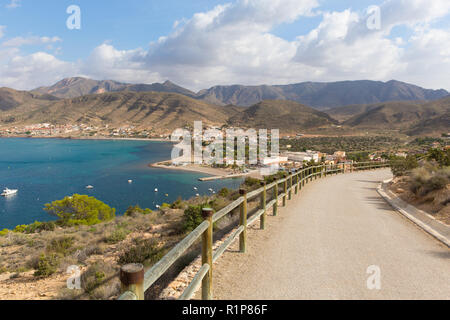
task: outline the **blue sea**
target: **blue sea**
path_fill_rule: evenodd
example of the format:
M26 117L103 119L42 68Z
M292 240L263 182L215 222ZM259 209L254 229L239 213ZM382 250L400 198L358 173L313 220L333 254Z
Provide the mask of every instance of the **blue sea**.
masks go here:
M154 209L163 202L172 203L180 196L184 199L194 197L197 192L203 195L210 194L209 188L219 191L221 187L238 188L243 179L238 179L208 182L199 182L197 179L206 175L198 173L151 168L147 164L169 159L173 145L166 142L111 140L75 140L51 139L0 138L0 188L20 189L18 194L8 197L0 197L0 230L22 224L29 224L35 221L48 221L56 219L42 210L45 204L76 193L90 195L115 208L118 215L122 215L130 205L139 205L144 208ZM85 189L87 185L95 186L92 190ZM194 191L195 186L200 191ZM160 191L155 193L156 187ZM131 179L133 183L127 183Z

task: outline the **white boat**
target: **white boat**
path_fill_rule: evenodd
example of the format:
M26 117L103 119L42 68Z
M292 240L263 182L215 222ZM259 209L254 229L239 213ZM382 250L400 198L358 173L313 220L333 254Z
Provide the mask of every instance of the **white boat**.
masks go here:
M159 189L155 188L155 192L158 192L158 190Z
M6 188L2 191L4 192L0 195L2 196L6 196L4 197L16 194L18 191L17 189L13 189L13 190Z
M87 188L85 189L93 189L95 188L91 185L89 185L85 187Z
M211 192L213 192L215 191L211 188L207 189Z
M196 187L194 187L194 190L198 190L198 188Z
M133 180L128 180L128 183L131 184L133 183Z
M196 194L196 197L200 197L200 194Z

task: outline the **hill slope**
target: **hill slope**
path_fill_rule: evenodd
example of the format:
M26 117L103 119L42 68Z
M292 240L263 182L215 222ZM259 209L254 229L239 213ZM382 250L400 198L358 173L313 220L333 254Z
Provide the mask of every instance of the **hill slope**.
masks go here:
M62 100L26 114L22 116L22 123L37 123L45 121L58 124L73 123L87 123L95 125L108 124L117 127L130 124L140 127L148 127L171 130L193 124L194 121L203 121L207 124L224 124L234 109L228 109L198 101L179 94L151 92L138 93L134 92L117 92L92 95Z
M64 98L73 98L91 94L98 94L110 92L128 91L137 92L144 92L153 91L158 92L179 93L188 96L194 96L196 94L167 80L165 83L143 84L129 84L108 80L99 81L80 77L75 77L64 79L49 87L41 87L34 90L33 91L41 93L51 94L57 97Z
M9 123L15 122L17 117L24 113L32 111L55 102L59 99L50 95L36 93L32 93L25 91L18 91L8 88L0 88L0 122Z
M344 125L357 128L392 129L409 130L414 127L418 126L424 128L430 126L429 130L440 130L443 128L432 128L430 120L435 119L444 126L450 127L450 122L448 122L437 119L450 111L450 98L446 98L435 101L429 102L393 102L369 105L344 107L329 111L329 114L337 118L347 117L348 119L343 122ZM354 114L352 117L348 118L353 112ZM416 130L421 131L417 128Z
M282 132L298 132L309 129L332 125L338 123L327 114L292 101L267 100L256 104L231 117L228 122L231 125L246 128L257 128L278 129Z
M434 100L447 96L449 93L444 90L429 90L413 85L397 81L382 82L362 80L364 81L348 81L329 83L318 83L310 82L288 85L266 86L218 86L199 92L196 98L217 104L232 104L242 106L250 106L263 100L271 99L282 100L291 100L320 109L323 109L356 104L369 104L382 102L395 101Z

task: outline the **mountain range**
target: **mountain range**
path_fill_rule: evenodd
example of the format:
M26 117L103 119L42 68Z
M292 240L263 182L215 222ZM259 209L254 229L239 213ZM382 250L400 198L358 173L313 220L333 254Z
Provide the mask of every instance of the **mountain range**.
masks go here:
M411 135L439 134L450 130L450 96L439 97L447 92L443 90L428 90L395 81L384 83L369 81L359 81L322 84L321 89L318 84L310 83L309 89L305 91L306 84L284 86L242 87L217 87L195 93L169 82L146 85L126 84L113 81L98 81L81 78L69 78L61 81L50 87L43 87L30 91L19 91L7 88L0 88L0 126L21 125L48 122L56 124L82 123L100 126L107 124L111 127L119 127L125 125L133 125L139 128L152 128L160 132L170 132L177 128L192 125L197 119L211 125L224 125L248 128L278 128L285 133L311 132L318 129L335 130L337 126L358 131L396 130ZM312 106L338 104L350 101L368 101L398 97L399 101L356 103L324 110L320 110L293 100L294 93L303 97L314 97L313 92L323 92L310 102ZM286 95L268 99L263 90L275 91L282 87ZM246 100L249 104L252 98L257 100L250 106L240 106L238 102ZM250 92L249 87L257 91L256 95L242 95ZM340 92L339 87L349 89ZM292 96L285 97L289 91Z
M178 93L199 100L218 105L232 105L248 107L265 100L290 100L322 110L342 106L358 104L370 104L383 102L396 101L437 100L450 94L445 90L436 90L426 89L410 84L393 80L388 82L371 81L367 80L334 82L330 83L307 82L289 85L259 86L245 86L241 85L217 86L202 90L196 93L168 81L163 83L145 84L129 84L108 80L99 81L77 77L65 79L49 87L41 87L32 91L42 94L49 94L61 98L72 98L89 94L98 94L108 92L118 92L122 91L143 92L153 91L158 92Z

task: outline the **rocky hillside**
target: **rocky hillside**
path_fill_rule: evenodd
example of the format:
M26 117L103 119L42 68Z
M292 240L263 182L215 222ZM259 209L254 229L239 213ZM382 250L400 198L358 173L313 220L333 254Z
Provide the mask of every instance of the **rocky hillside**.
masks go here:
M288 85L268 86L218 86L199 92L197 98L216 104L232 104L242 106L250 106L263 100L273 99L278 100L291 100L319 109L324 109L357 104L369 104L393 101L437 100L450 94L444 90L429 90L413 85L397 81L381 82L363 80L365 81L349 81L329 83L320 83L308 82Z
M228 122L232 125L240 127L279 129L283 132L298 132L309 129L330 126L338 122L325 113L318 111L314 109L292 101L267 100L256 104L231 117Z
M429 90L414 85L396 81L383 82L363 80L359 81L347 81L327 83L308 82L286 85L275 85L247 86L241 85L217 86L194 93L169 81L163 83L147 84L127 84L109 80L99 81L77 77L65 79L49 87L43 87L33 90L36 92L50 94L62 98L72 98L90 94L99 94L109 92L127 91L138 92L153 91L160 92L177 93L213 104L222 105L232 105L248 107L265 100L290 100L319 109L325 109L356 104L370 104L393 101L436 100L448 96L448 92L444 90Z
M202 121L207 124L222 124L226 122L234 109L212 105L177 94L171 93L145 92L141 93L131 92L118 92L84 96L71 99L61 100L36 110L23 114L22 123L33 123L48 122L60 124L69 123L108 124L117 127L128 124L142 127L148 127L173 130L188 125L192 125L194 121Z
M448 131L449 124L442 116L450 112L450 98L445 98L431 102L423 102L419 103L415 102L410 103L404 102L395 102L358 106L352 106L329 111L330 115L338 118L343 116L348 117L353 113L353 115L343 122L344 125L355 128L394 129L406 130L410 131L413 127L417 133L424 132L426 128L432 131ZM431 120L441 123L439 127L431 125Z
M80 77L76 77L74 78L70 78L64 79L49 87L41 87L34 90L34 92L50 94L62 98L73 98L91 94L100 94L110 92L128 91L135 92L147 92L151 91L158 92L179 93L188 96L194 96L196 94L169 81L163 83L145 84L130 84L122 83L110 80L99 81Z

